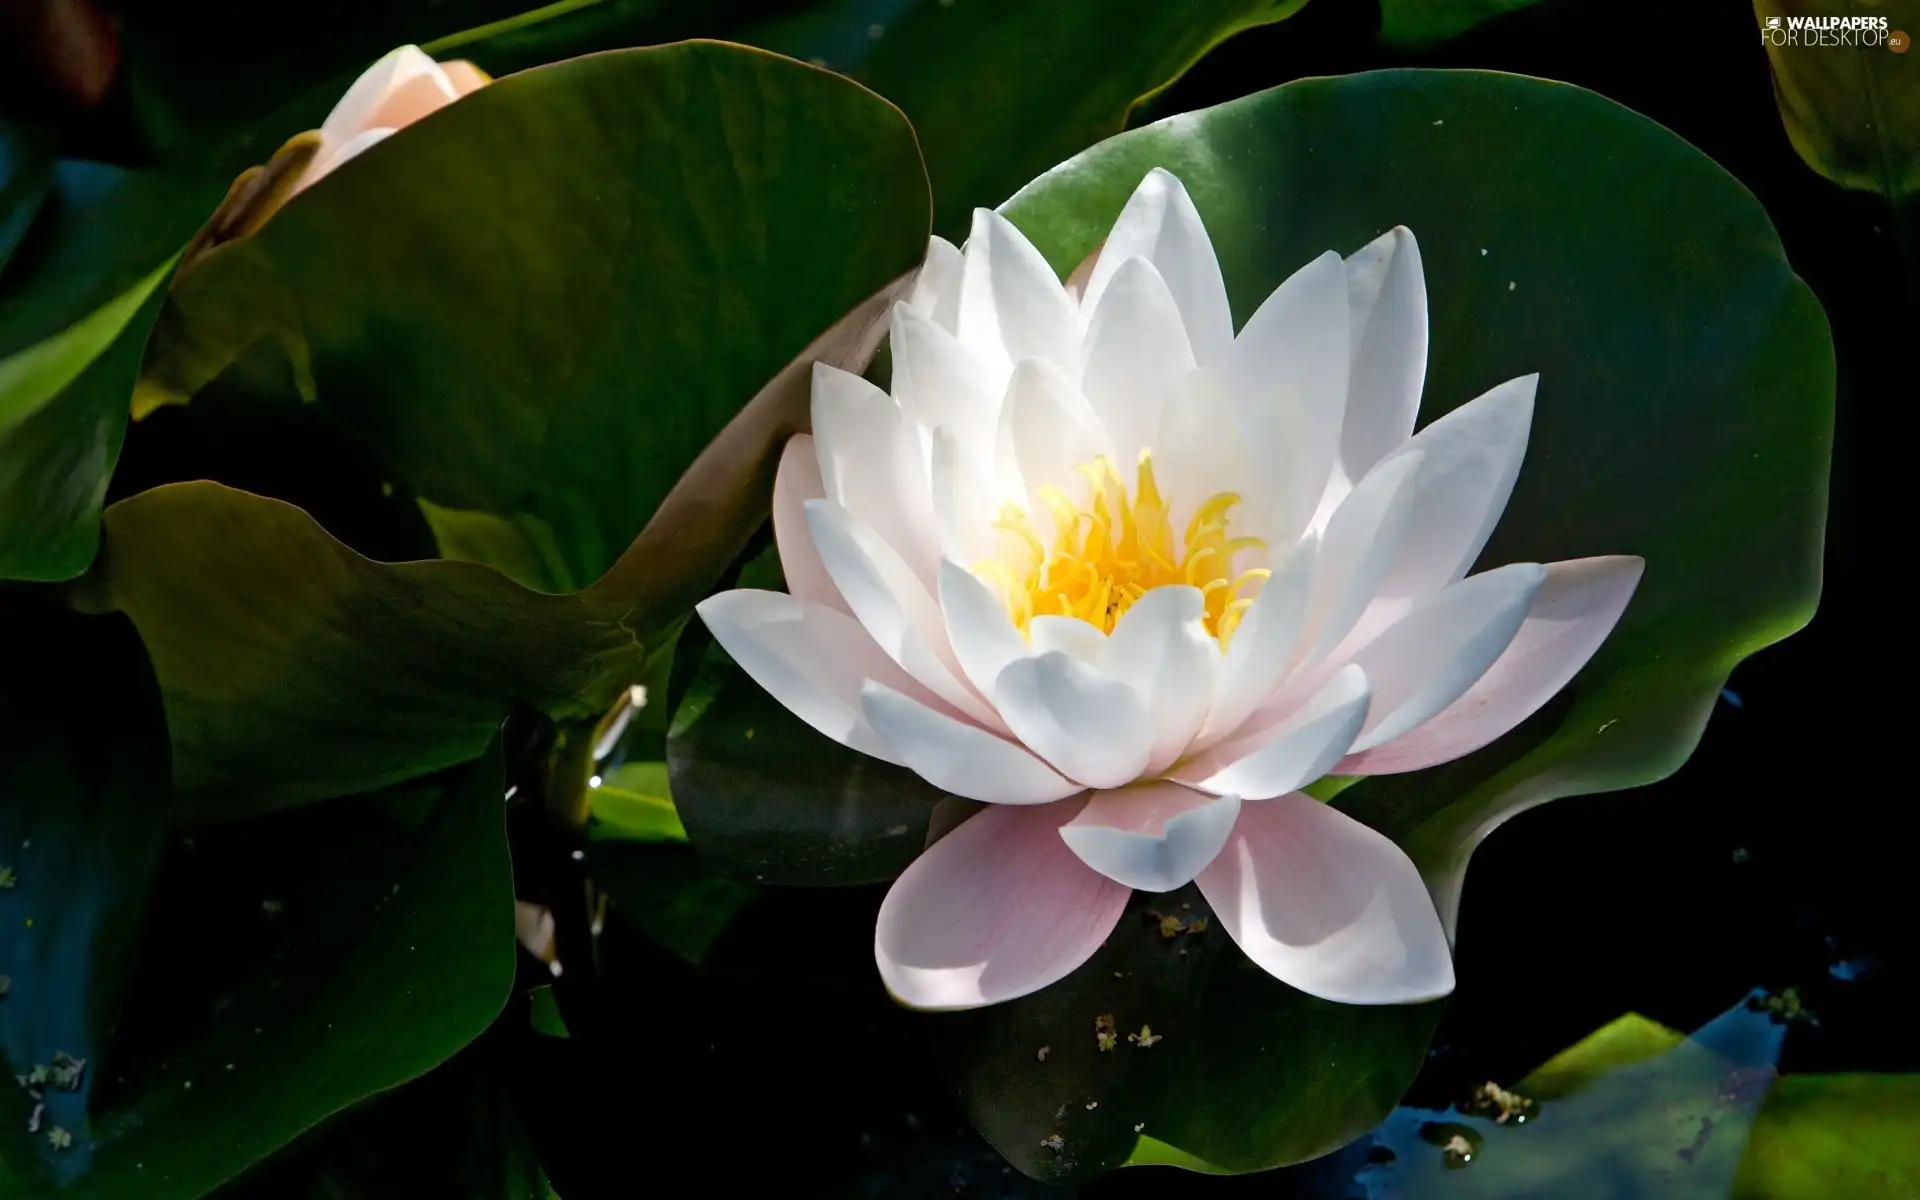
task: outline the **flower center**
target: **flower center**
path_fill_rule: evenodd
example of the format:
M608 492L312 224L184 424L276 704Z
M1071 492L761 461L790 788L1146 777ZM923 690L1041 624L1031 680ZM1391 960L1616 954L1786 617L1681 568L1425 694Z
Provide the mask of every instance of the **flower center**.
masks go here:
M1230 510L1242 500L1237 493L1220 491L1197 506L1181 537L1176 539L1167 502L1159 491L1149 452L1142 450L1131 496L1113 463L1103 456L1076 467L1089 483L1087 503L1077 505L1057 487L1043 487L1038 494L1054 516L1055 534L1051 548L1045 545L1023 507L1008 501L993 526L1016 539L1013 552L975 564L974 572L1000 583L1013 623L1025 634L1033 618L1044 615L1076 617L1109 634L1126 611L1152 588L1184 585L1199 588L1205 599L1204 625L1224 649L1269 570L1257 567L1234 572L1234 557L1245 551L1265 549L1260 538L1230 536Z

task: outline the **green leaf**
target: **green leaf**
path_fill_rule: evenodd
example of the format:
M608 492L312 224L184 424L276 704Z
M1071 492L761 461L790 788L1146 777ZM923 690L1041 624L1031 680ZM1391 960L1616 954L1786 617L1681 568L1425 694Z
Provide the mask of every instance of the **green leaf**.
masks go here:
M0 117L0 271L4 271L13 252L37 213L52 182L55 159L52 138L46 131Z
M527 591L486 566L454 562L376 563L343 546L294 506L206 482L159 487L117 503L106 514L106 554L77 597L82 603L119 609L132 618L149 648L166 698L181 821L224 819L378 787L458 764L481 752L516 699L560 717L590 718L640 670L642 647L624 621L632 606L599 590L555 597Z
M707 868L692 848L682 845L651 845L634 842L607 842L594 845L588 856L589 872L596 884L610 897L614 911L646 936L690 964L699 965L735 917L763 893L759 887L721 876Z
M1542 376L1526 461L1506 512L1480 561L1483 566L1614 553L1643 555L1647 572L1624 618L1596 657L1555 703L1490 748L1436 770L1367 780L1342 791L1332 803L1396 838L1422 867L1450 925L1469 853L1490 830L1522 808L1563 795L1628 788L1665 777L1687 759L1732 666L1810 620L1819 592L1835 382L1832 345L1820 305L1788 265L1776 233L1755 198L1720 168L1665 129L1601 97L1570 85L1484 72L1388 71L1297 83L1119 136L1039 180L1009 202L1008 213L1063 271L1091 251L1147 168L1164 165L1188 183L1219 252L1235 312L1244 316L1296 267L1329 248L1348 254L1397 223L1419 237L1429 293L1431 341L1421 421L1428 422L1503 380L1536 371ZM1621 191L1622 176L1659 185Z
M1914 60L1890 51L1887 38L1891 33L1920 31L1920 8L1893 0L1855 4L1845 0L1754 0L1753 9L1761 27L1776 17L1785 26L1794 18L1880 18L1889 22L1885 31L1851 32L1844 43L1834 31L1821 38L1804 30L1765 30L1762 37L1772 69L1777 102L1789 139L1801 158L1819 174L1848 188L1875 191L1895 200L1920 190L1920 86L1916 86Z
M1920 1116L1920 1074L1883 1074L1788 1075L1778 1081L1760 1109L1731 1193L1742 1200L1780 1200L1809 1196L1894 1196L1920 1193L1920 1151L1912 1135Z
M816 0L767 15L764 5L683 6L643 0L563 3L426 45L435 55L468 57L498 75L570 54L689 36L721 37L813 61L858 79L900 106L914 123L933 183L937 231L964 237L973 207L994 205L1044 168L1121 129L1134 104L1171 84L1216 44L1243 30L1283 20L1303 7L1306 0L1202 0L1174 5L1151 0L1057 0L1046 4L1019 0Z
M535 1031L544 1036L569 1039L571 1035L566 1025L553 992L552 985L541 985L529 991L529 1021Z
M1074 974L1040 992L986 1009L928 1017L936 1050L953 1078L969 1118L987 1140L1021 1170L1045 1181L1087 1180L1139 1156L1136 1140L1143 1135L1221 1172L1251 1171L1316 1157L1349 1142L1392 1109L1417 1072L1443 1005L1364 1007L1321 1001L1281 984L1252 963L1217 925L1195 886L1157 897L1138 893L1107 944ZM1095 1022L1104 1015L1113 1021L1114 1048L1100 1050Z
M515 963L511 877L506 845L501 752L493 746L475 764L432 788L439 793L418 830L396 821L379 795L201 831L171 848L156 903L142 972L131 989L107 1076L94 1098L92 1171L62 1195L162 1199L203 1196L353 1104L428 1072L480 1034L499 1013L511 989Z
M1301 82L1124 134L1045 175L1005 207L1063 275L1097 245L1146 170L1166 166L1186 182L1214 239L1235 311L1242 317L1295 269L1331 247L1348 254L1400 222L1420 238L1430 298L1432 338L1423 419L1431 419L1515 375L1543 374L1529 452L1511 503L1482 560L1487 565L1622 552L1646 556L1647 575L1621 626L1564 697L1503 741L1448 768L1363 781L1331 802L1397 839L1419 862L1450 922L1468 854L1489 830L1521 808L1559 795L1635 786L1671 772L1688 756L1727 673L1742 657L1805 624L1817 598L1833 388L1832 349L1818 304L1790 270L1762 209L1731 177L1670 133L1599 96L1565 85L1492 73L1397 71ZM1428 1010L1315 1007L1275 983L1230 1003L1182 985L1165 1000L1197 996L1184 1033L1194 1066L1162 1080L1149 1096L1181 1097L1142 1130L1206 1161L1239 1171L1301 1160L1336 1146L1385 1116L1420 1063ZM1040 1033L1081 1029L1122 984L1090 967L1069 983L977 1016L938 1019L937 1027L980 1030L950 1054L972 1117L993 1144L1026 1170L1077 1178L1127 1157L1133 1105L1110 1106L1105 1059L1041 1064L1031 1058ZM1057 1106L1077 1092L1102 1103L1091 1113L1069 1104L1066 1154L1036 1149ZM1354 1056L1324 1077L1343 1102L1306 1090L1306 1062L1327 1068L1330 1044ZM1622 191L1619 178L1660 181L1657 187ZM1134 1020L1160 1021L1152 1003Z
M16 595L0 597L7 666L0 678L0 1052L6 1060L4 1136L0 1136L0 1196L29 1194L31 1181L66 1181L84 1173L95 1152L87 1110L103 1075L109 1037L120 1019L122 996L136 961L140 934L164 842L168 780L166 733L156 683L134 630L122 617L85 617ZM24 1132L36 1101L11 1081L38 1068L73 1075L35 1085L45 1104L31 1138ZM71 1135L72 1145L57 1150L47 1139L56 1127Z
M676 713L666 746L672 797L691 840L715 867L744 880L791 886L847 885L883 881L898 875L925 847L933 807L947 795L904 768L862 755L827 739L784 708L735 665L719 646L710 645L689 694Z
M183 274L157 333L149 372L160 385L191 395L254 343L269 338L285 348L305 391L369 440L409 489L439 508L481 513L551 533L552 580L591 581L614 563L695 458L751 397L835 321L919 263L928 227L925 181L912 131L894 107L844 78L743 47L689 43L580 58L507 77L391 137L282 209L258 235L220 247ZM745 446L736 473L751 473L765 447ZM731 559L752 527L710 551Z
M1400 49L1424 49L1452 39L1495 17L1530 6L1538 0L1381 0L1380 39L1388 45Z
M670 796L667 765L663 762L646 761L625 763L605 774L599 786L592 788L589 794L590 811L593 819L588 831L593 840L623 840L645 842L686 842L687 833Z

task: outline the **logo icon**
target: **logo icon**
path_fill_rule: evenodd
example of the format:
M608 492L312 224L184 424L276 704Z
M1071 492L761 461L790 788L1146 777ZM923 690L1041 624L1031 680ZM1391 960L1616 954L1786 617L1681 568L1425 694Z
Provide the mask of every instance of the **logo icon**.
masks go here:
M1780 28L1782 22L1780 16L1769 17L1766 23L1767 30L1776 30Z

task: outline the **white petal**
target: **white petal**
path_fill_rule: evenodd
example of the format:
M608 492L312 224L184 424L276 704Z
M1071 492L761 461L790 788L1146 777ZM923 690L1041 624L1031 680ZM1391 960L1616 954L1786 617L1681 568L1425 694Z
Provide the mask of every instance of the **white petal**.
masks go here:
M1147 259L1131 258L1121 262L1090 315L1082 353L1081 389L1112 439L1115 465L1128 480L1143 448L1150 449L1164 411L1195 364L1177 305L1165 282Z
M1004 432L1001 441L1012 445L1020 477L1028 492L1027 507L1043 530L1058 535L1051 509L1041 499L1042 488L1055 488L1074 500L1087 492L1087 482L1076 468L1099 457L1113 458L1113 449L1100 420L1063 368L1041 359L1028 359L1017 364L1009 381L1000 415Z
M1350 665L1339 670L1304 703L1277 722L1241 734L1174 767L1169 776L1209 792L1238 794L1247 800L1263 800L1302 787L1326 774L1344 755L1364 723L1370 700L1367 678L1362 670Z
M1084 786L1064 778L1022 746L973 725L945 715L886 686L872 682L861 689L861 709L868 723L900 762L937 787L958 796L991 804L1044 804L1085 791Z
M1425 375L1428 347L1428 313L1423 271L1417 242L1406 227L1396 227L1346 259L1351 329L1352 355L1348 400L1341 437L1340 459L1322 506L1329 509L1380 460L1403 445L1413 433Z
M1072 361L1079 334L1078 316L1061 283L1038 250L1007 219L987 209L976 209L966 250L957 331L960 340L993 369L1003 374L1022 358L1041 357L1066 365Z
M1413 480L1413 517L1397 560L1378 588L1381 596L1419 600L1464 577L1484 547L1507 504L1525 454L1538 376L1528 376L1505 382L1422 429L1398 454L1421 456L1421 465Z
M297 192L311 186L366 150L392 136L397 131L390 128L373 128L358 133L338 144L332 144L323 139L322 149L301 175L294 190Z
M980 692L990 695L996 680L1007 665L1029 651L1003 604L984 583L970 572L949 560L940 564L939 598L949 638L964 672Z
M440 69L432 58L412 44L394 49L366 69L340 98L322 124L320 133L328 144L341 145L368 128L368 120L393 93L417 77L440 75Z
M914 310L935 323L949 334L955 333L958 324L959 302L964 270L964 260L958 248L941 237L935 236L930 239L927 255L907 300Z
M1144 771L1155 775L1181 757L1207 716L1221 659L1218 643L1204 626L1204 597L1196 587L1170 586L1151 589L1123 615L1108 639L1102 669L1112 679L1129 686L1145 701L1153 723L1153 746Z
M1079 863L1057 835L1058 827L1078 810L1077 802L1037 807L991 807L972 816L928 848L895 882L880 907L875 933L875 957L883 983L895 998L911 1008L936 1011L974 1008L1027 995L1061 979L1092 957L1109 936L1125 910L1131 892Z
M1028 626L1028 636L1032 652L1037 655L1055 651L1062 652L1086 664L1097 667L1104 661L1108 639L1104 632L1082 618L1048 615L1033 617Z
M1343 641L1378 592L1382 580L1397 561L1413 520L1414 480L1423 459L1418 452L1393 455L1368 474L1329 519L1314 565L1301 648L1295 655L1297 661L1312 661L1326 655Z
M1414 864L1400 848L1381 834L1313 798L1296 793L1261 804L1245 805L1224 851L1197 877L1200 888L1225 930L1257 965L1291 986L1323 999L1352 1004L1414 1003L1444 996L1454 989L1454 976L1447 942L1432 901Z
M1060 836L1084 863L1120 884L1147 892L1167 892L1185 886L1218 855L1233 829L1241 806L1238 797L1207 795L1168 781L1154 780L1118 790L1094 793L1078 815L1060 828Z
M1065 775L1090 788L1117 788L1138 778L1147 762L1155 731L1143 701L1134 690L1069 655L1056 651L1018 660L1005 667L992 692L995 707L1015 737Z
M1354 663L1364 670L1374 697L1369 719L1351 748L1355 753L1380 745L1408 731L1449 706L1479 680L1513 640L1547 571L1537 564L1514 564L1470 577L1419 603L1403 618L1355 654Z
M797 598L851 615L852 611L833 584L814 547L806 523L804 503L825 497L812 436L799 433L785 443L777 470L772 503L772 520L779 557L789 592Z
M1248 503L1270 538L1290 540L1306 528L1318 506L1337 457L1350 373L1349 304L1345 268L1338 254L1329 252L1298 270L1265 301L1243 327L1220 371L1239 411L1255 481L1265 481Z
M1645 561L1635 557L1601 557L1550 564L1519 631L1502 655L1468 691L1437 715L1404 734L1364 752L1352 754L1334 769L1339 774L1383 774L1421 769L1466 755L1492 742L1536 711L1564 687L1602 644L1619 619L1641 578Z
M1083 308L1090 309L1112 281L1122 262L1131 257L1141 257L1152 263L1167 284L1181 314L1196 359L1202 366L1221 363L1230 351L1234 330L1225 286L1211 240L1183 183L1162 168L1150 170L1118 216L1088 282Z
M1229 511L1233 534L1263 535L1265 531L1254 529L1244 499L1249 490L1250 468L1240 434L1239 417L1224 382L1217 373L1200 367L1183 378L1171 402L1166 405L1151 443L1156 480L1178 530L1182 529L1197 508L1218 493L1239 493L1244 500Z
M931 512L931 493L925 472L918 435L892 398L858 375L818 362L813 370L812 427L825 495L885 540L929 587L936 586L940 539Z
M905 304L896 304L891 314L890 345L893 358L892 393L903 411L924 430L946 427L961 440L969 454L991 462L992 440L1001 399L999 377L989 370L949 332Z
M822 563L853 613L879 646L912 677L969 718L993 730L1005 728L990 706L963 681L958 661L947 640L944 619L935 600L899 556L870 529L829 500L813 500L804 505L808 528Z
M1195 749L1200 749L1234 733L1260 705L1273 696L1288 673L1305 617L1310 582L1318 549L1318 540L1310 535L1288 550L1234 631L1221 666L1219 687Z
M875 679L933 705L940 703L885 655L855 619L845 613L809 604L788 594L753 590L734 590L710 596L695 609L728 655L777 701L819 732L862 753L894 763L900 761L869 725L861 710L860 689L864 682Z
M970 565L993 555L997 536L993 528L994 506L985 468L948 429L942 426L933 430L931 450L931 489L935 523L943 556Z

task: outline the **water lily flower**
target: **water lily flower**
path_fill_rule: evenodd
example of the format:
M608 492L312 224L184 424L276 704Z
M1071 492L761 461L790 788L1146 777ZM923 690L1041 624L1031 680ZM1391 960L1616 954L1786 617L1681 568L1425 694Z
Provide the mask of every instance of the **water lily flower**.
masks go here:
M880 910L874 949L885 986L910 1007L960 1010L1042 989L1087 961L1115 927L1134 889L1162 893L1196 881L1221 926L1262 969L1313 996L1361 1004L1416 1002L1448 994L1454 983L1448 938L1416 866L1390 839L1299 790L1323 776L1415 771L1481 748L1539 708L1589 659L1625 609L1644 564L1629 556L1508 565L1470 575L1521 472L1537 377L1512 379L1414 432L1429 345L1425 283L1413 234L1396 227L1345 260L1332 251L1299 268L1236 331L1221 270L1197 209L1174 175L1152 171L1127 203L1091 267L1065 285L1015 226L996 212L977 211L964 252L935 239L913 296L892 311L892 395L825 365L813 375L812 434L791 439L779 464L772 517L789 594L739 589L698 607L718 641L761 686L824 735L987 806L928 848L895 883Z
M490 82L490 77L469 61L459 60L439 63L412 44L392 51L365 70L335 105L319 130L321 143L293 190L303 190L381 140Z

